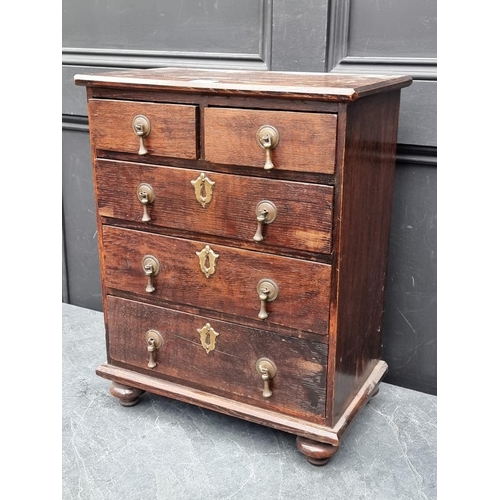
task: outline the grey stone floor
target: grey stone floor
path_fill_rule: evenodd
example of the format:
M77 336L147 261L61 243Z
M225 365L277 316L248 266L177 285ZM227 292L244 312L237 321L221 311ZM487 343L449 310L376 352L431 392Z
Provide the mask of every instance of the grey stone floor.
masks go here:
M62 461L62 499L121 500L261 499L352 500L360 499L395 500L436 499L437 442L437 397L383 383L378 394L365 408L343 439L339 452L324 467L314 467L297 451L294 436L197 407L146 393L138 405L125 409L109 392L109 382L95 375L95 368L105 360L103 314L98 312L63 304Z

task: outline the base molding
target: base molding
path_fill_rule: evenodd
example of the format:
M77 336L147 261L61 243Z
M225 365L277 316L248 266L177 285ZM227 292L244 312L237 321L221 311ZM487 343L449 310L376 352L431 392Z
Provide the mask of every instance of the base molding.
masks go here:
M283 431L297 436L297 446L300 452L306 455L308 461L314 465L324 465L336 453L343 435L371 397L377 393L379 385L387 371L387 364L383 361L379 361L344 413L332 427L309 422L305 420L260 408L179 384L108 364L102 364L96 370L97 375L112 381L110 392L119 399L122 406L131 406L138 403L140 395L147 391L162 396L174 399Z

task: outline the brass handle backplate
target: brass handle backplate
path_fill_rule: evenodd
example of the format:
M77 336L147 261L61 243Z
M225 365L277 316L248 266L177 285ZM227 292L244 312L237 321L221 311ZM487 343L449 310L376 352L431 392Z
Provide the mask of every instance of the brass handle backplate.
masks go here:
M266 200L262 200L257 204L255 212L258 223L256 232L253 238L254 241L259 242L264 239L263 234L263 225L272 223L276 219L277 215L277 209L275 205L270 201Z
M256 371L261 377L264 383L264 387L262 395L263 397L268 398L272 396L272 392L270 389L270 380L273 379L277 372L277 368L274 362L267 358L263 357L258 360L256 364Z
M277 298L279 291L277 284L272 280L268 278L262 278L258 283L257 287L257 291L261 304L259 313L258 318L262 320L266 319L269 315L266 309L266 303L273 301Z
M154 330L149 330L146 334L147 351L149 355L148 368L154 368L157 366L156 357L156 352L163 344L163 339L158 331Z
M151 255L145 255L142 260L142 268L145 273L147 280L146 292L151 293L155 291L155 288L153 284L153 277L159 273L160 268L160 264L157 258Z
M266 160L263 168L266 170L274 169L274 165L271 158L271 150L277 146L279 142L279 134L276 128L270 125L262 125L258 130L256 134L256 138L259 145L265 150L266 156Z
M151 131L151 127L149 119L143 115L136 115L133 119L132 124L132 128L134 132L139 138L139 146L138 155L147 155L148 151L145 146L144 142L144 138L148 136Z
M153 202L155 198L155 194L152 186L146 183L141 183L137 188L136 195L143 207L143 211L142 220L144 222L149 222L151 219L148 209Z

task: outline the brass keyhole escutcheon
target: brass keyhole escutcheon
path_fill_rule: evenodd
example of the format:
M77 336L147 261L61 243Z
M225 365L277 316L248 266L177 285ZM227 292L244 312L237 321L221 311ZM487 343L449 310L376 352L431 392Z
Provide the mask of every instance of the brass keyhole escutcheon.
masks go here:
M277 298L279 291L278 285L272 280L268 278L262 278L258 283L257 288L257 292L261 303L260 310L258 316L259 319L264 320L269 316L269 314L266 309L267 302L272 302Z
M208 244L200 252L196 252L197 257L198 255L200 269L207 279L216 272L216 262L219 256L219 255L212 250Z
M197 179L190 181L193 187L194 187L196 200L200 203L200 205L204 208L209 204L212 199L214 184L215 186L215 181L210 180L208 176L204 173L201 173Z
M153 277L157 276L159 272L160 268L160 264L157 258L152 255L145 255L142 260L142 267L145 274L147 278L146 292L151 293L155 291L155 288L153 284Z
M202 328L196 329L200 335L200 341L202 346L205 350L207 354L208 354L215 349L216 338L219 336L219 333L214 330L210 324L211 323L206 323Z
M261 377L264 383L264 386L262 396L269 399L272 395L272 391L270 389L270 380L274 378L277 372L277 368L274 362L267 358L263 357L258 360L256 364L256 371Z
M137 188L136 193L139 200L143 207L143 211L142 220L144 222L149 222L151 219L149 212L149 208L152 204L155 198L155 194L152 186L146 183L141 183Z
M148 368L154 368L157 366L156 357L156 353L163 344L163 339L159 332L155 330L148 330L145 337L147 345L147 351L149 355Z
M259 145L265 150L266 156L266 160L263 168L266 170L274 169L274 165L271 158L271 151L278 145L279 141L279 134L276 128L270 125L262 125L258 130L256 134L256 138Z
M257 222L257 229L255 234L253 240L257 242L263 241L263 228L264 224L271 224L276 219L277 215L277 209L275 205L271 201L265 200L261 200L257 205L255 211Z
M139 138L139 146L138 155L147 155L148 151L145 146L144 139L149 135L151 131L151 127L149 119L143 115L136 115L133 119L132 124L132 128L134 132Z

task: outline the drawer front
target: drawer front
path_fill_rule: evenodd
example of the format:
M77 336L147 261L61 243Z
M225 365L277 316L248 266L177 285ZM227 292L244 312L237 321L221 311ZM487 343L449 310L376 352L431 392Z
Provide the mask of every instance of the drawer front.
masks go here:
M298 416L309 415L325 417L325 386L327 355L327 345L295 338L281 336L257 329L244 327L203 317L108 296L108 319L109 353L111 360L177 379L189 386L203 389L266 408ZM275 365L277 370L270 383L271 397L263 397L264 383L256 368L257 360L268 357ZM152 352L147 351L149 338L155 339ZM156 366L148 367L151 360Z
M239 239L249 243L255 243L258 250L270 246L285 247L315 252L327 253L331 252L331 240L333 187L214 173L167 167L163 167L112 161L98 160L96 164L96 179L99 215L141 223L146 209L146 226L153 225ZM155 195L150 204L143 205L138 194L138 187L146 183ZM270 206L265 221L259 224L257 217L262 215ZM263 240L259 242L254 241L260 225ZM274 205L275 217L269 217Z
M261 126L271 125L278 132L279 140L276 146L270 150L271 161L276 171L283 170L333 174L335 162L337 116L333 114L273 111L225 108L206 108L205 113L205 159L211 162L264 168L266 160L266 151L257 140L257 134Z
M103 237L106 287L212 311L217 311L237 318L244 317L258 321L263 305L268 318L261 320L263 329L270 329L275 325L326 335L328 331L331 273L331 265L211 244L206 241L195 241L144 233L133 230L103 226ZM159 263L157 276L147 276L143 266L143 258L148 255L155 257ZM258 285L264 279L264 287L271 291L270 280L278 287L278 294L273 301L261 300L259 294L265 293ZM151 281L154 291L145 291ZM273 298L273 292L265 297Z
M140 137L134 132L133 125L134 119L139 116L143 116L149 121L150 127L149 134L142 140L147 151L146 155L154 155L193 159L197 159L197 136L196 107L187 105L162 104L127 101L91 99L88 104L90 132L93 146L98 149L131 153L139 153L140 145Z

